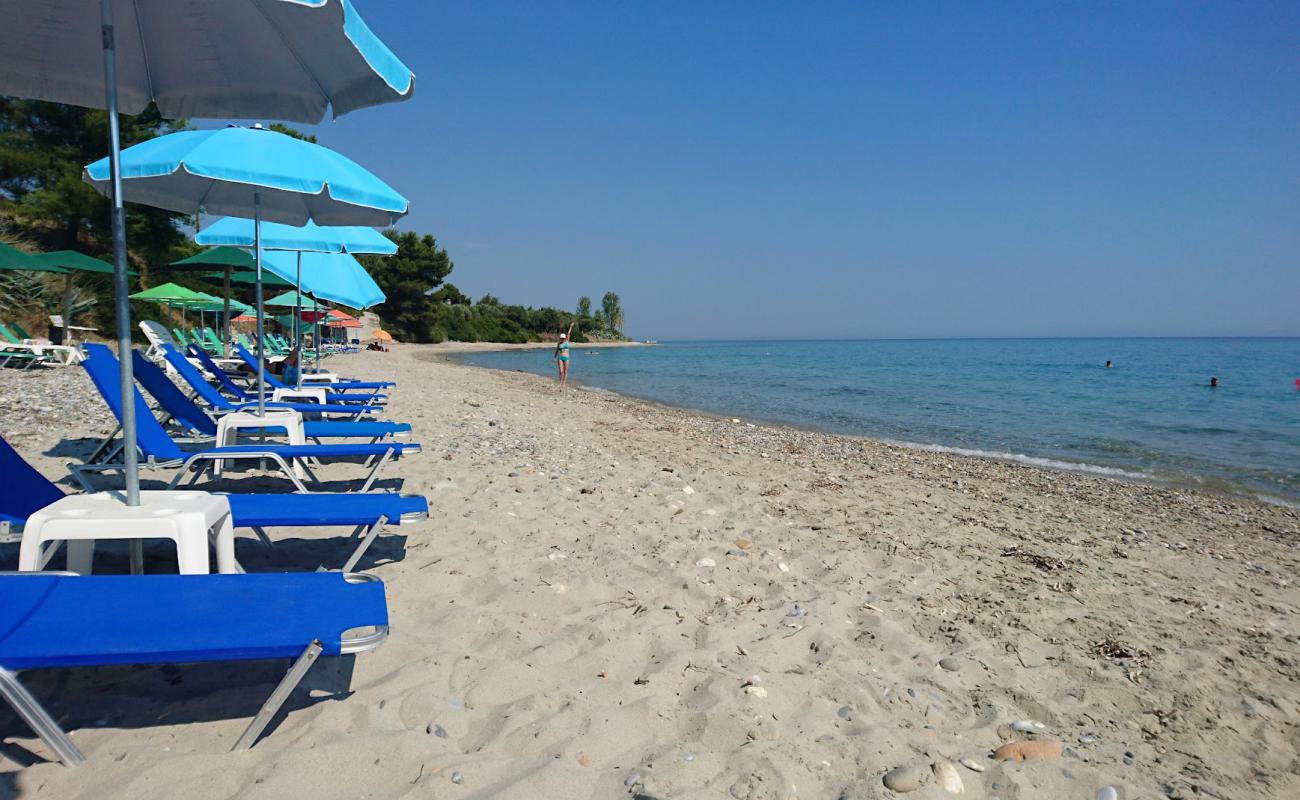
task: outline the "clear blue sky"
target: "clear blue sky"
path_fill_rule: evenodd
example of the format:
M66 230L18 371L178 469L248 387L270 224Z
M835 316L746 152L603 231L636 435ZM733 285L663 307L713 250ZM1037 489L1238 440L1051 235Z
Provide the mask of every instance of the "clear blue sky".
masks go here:
M410 103L364 110L312 129L322 141L369 167L411 198L413 211L402 227L435 234L457 263L451 281L475 297L489 291L510 302L572 308L580 294L621 293L631 335L662 338L1164 335L1300 335L1300 2L987 3L449 2L354 0L371 26L417 73L417 94Z

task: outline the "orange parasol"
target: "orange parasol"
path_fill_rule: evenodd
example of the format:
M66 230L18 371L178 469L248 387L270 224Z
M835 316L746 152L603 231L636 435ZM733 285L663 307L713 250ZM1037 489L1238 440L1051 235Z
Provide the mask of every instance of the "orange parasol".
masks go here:
M393 337L387 332L381 329L377 329L372 334L373 338L385 341L392 341Z

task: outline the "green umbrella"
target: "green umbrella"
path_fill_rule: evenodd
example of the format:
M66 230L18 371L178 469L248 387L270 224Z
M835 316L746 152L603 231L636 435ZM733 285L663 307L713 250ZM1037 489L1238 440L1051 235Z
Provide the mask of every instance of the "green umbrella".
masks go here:
M39 272L64 273L68 271L56 265L49 264L8 244L0 243L0 270L15 270Z
M231 284L248 285L253 285L256 281L255 271L244 272L246 271L232 269L230 279ZM269 271L263 271L263 286L285 288L292 287L294 284L284 280ZM223 281L225 276L224 272L203 273L198 276L206 280Z
M64 337L65 342L70 341L70 331L68 327L72 324L72 301L74 286L73 272L82 272L111 275L113 271L112 264L74 250L62 250L39 255L35 257L42 262L59 268L67 272L64 283L64 300L63 305ZM129 269L126 274L133 276L138 273Z
M130 295L131 299L152 301L167 304L175 304L180 305L186 302L202 302L216 299L209 295L191 290L173 283L167 283Z
M208 249L190 257L172 263L170 266L188 268L203 268L216 266L227 267L249 270L255 270L255 261L251 254L239 248L230 246L221 246Z
M35 257L45 263L56 266L69 271L76 271L106 274L113 274L113 264L104 261L73 250L65 250L41 254ZM128 270L127 274L133 276L138 274L134 271Z
M305 295L300 295L295 291L289 291L264 302L264 306L295 307L301 307L302 310L310 311L321 310L325 308L319 305L316 301ZM264 274L264 284L265 282L265 272Z

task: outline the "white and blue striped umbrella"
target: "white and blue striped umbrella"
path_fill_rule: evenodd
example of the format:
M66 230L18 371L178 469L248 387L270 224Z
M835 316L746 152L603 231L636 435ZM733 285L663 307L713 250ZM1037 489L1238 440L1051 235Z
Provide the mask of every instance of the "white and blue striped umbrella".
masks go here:
M108 11L116 54L116 93L120 111L137 115L153 100L166 118L271 119L316 123L331 109L335 117L364 107L410 99L414 90L414 74L372 32L348 0L116 0ZM5 0L0 35L0 94L102 108L105 102L105 67L101 50L101 0Z
M374 228L359 226L323 226L310 222L303 226L293 226L276 223L263 222L260 233L263 250L284 250L310 252L390 255L397 252L397 244ZM234 217L224 217L208 224L194 237L197 243L207 246L231 246L249 248L254 246L255 233L253 220Z

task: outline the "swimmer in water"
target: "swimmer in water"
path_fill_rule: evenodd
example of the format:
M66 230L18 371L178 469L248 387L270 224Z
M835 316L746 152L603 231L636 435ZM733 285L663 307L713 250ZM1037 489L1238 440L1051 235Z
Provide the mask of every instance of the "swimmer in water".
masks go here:
M1111 360L1107 360L1105 364L1105 368L1110 370L1113 366L1113 365Z
M1219 379L1216 377L1210 377L1209 388L1219 388Z

